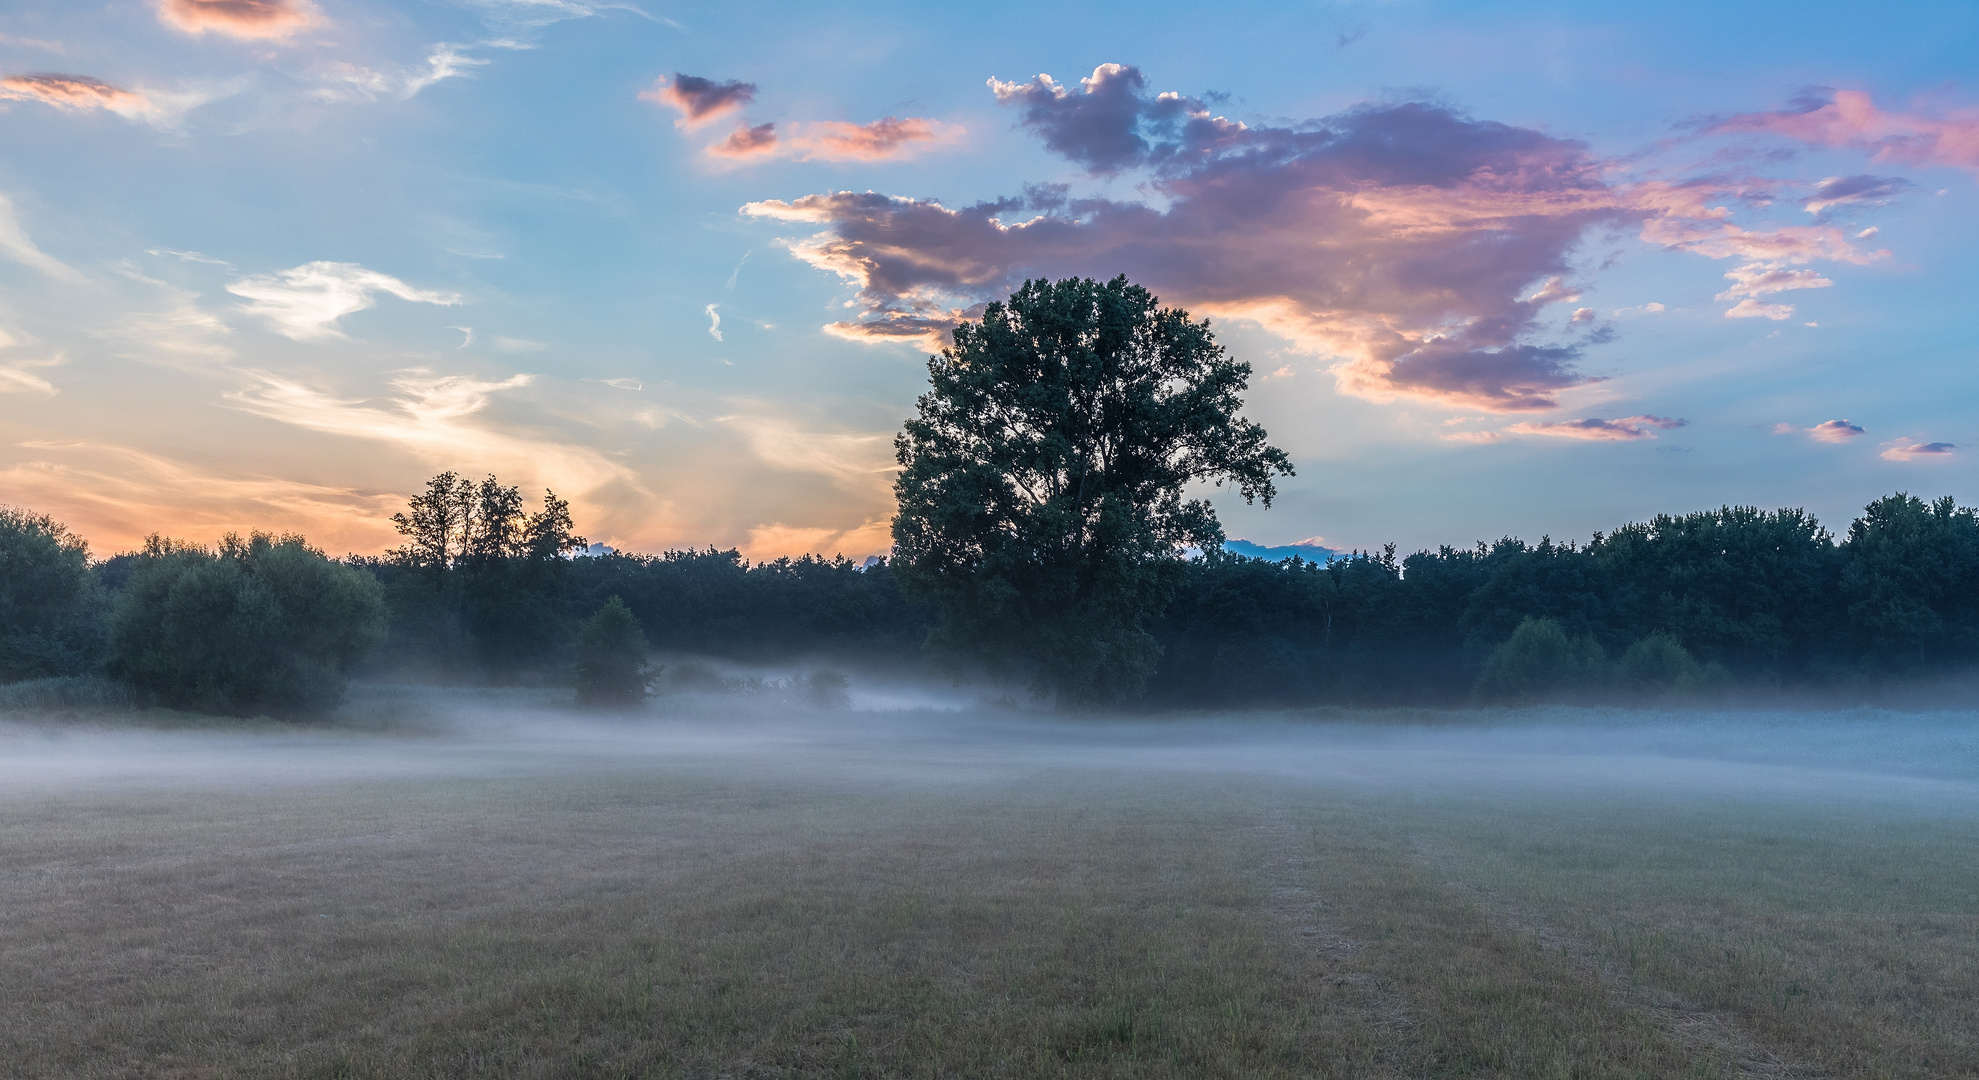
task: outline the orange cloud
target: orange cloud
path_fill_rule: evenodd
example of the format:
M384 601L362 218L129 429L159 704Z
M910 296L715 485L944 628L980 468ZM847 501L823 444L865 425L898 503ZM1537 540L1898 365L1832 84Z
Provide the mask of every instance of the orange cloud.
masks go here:
M80 110L97 108L127 116L154 111L152 103L142 94L87 76L50 73L33 73L0 78L0 99L39 101L58 108Z
M1898 440L1895 444L1889 445L1880 455L1883 459L1895 461L1932 460L1949 460L1955 448L1955 444L1944 442L1935 442L1923 443L1906 440Z
M243 39L278 39L287 37L298 31L323 22L321 15L307 0L160 0L158 10L161 21L187 33L199 34L212 31Z
M1713 131L1769 133L1817 145L1856 148L1872 154L1875 160L1891 160L1926 166L1951 166L1979 170L1979 110L1961 110L1943 118L1914 113L1889 112L1876 107L1867 92L1843 89L1826 102L1805 102L1806 109L1737 115L1714 126Z
M1865 429L1845 419L1826 421L1806 429L1807 434L1816 441L1827 443L1844 443L1865 433Z
M752 126L742 121L728 138L709 147L707 152L713 156L731 159L744 159L775 156L781 148L773 122Z

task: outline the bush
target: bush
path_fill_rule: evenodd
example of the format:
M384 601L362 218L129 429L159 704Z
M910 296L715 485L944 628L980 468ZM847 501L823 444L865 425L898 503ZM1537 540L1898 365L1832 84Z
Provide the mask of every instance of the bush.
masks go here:
M100 602L90 571L87 544L49 517L10 507L0 507L0 682L80 674L95 666L101 651Z
M383 641L388 619L380 585L369 575L331 561L298 536L271 537L257 532L246 541L230 534L216 550L150 538L117 606L111 624L111 674L173 706L235 715L311 713L332 707L341 699L352 667Z
M805 699L814 708L835 710L848 708L851 704L848 677L839 671L828 669L812 671L804 681Z
M646 661L646 641L638 621L619 597L613 595L585 624L578 638L576 674L577 697L580 704L599 706L625 706L636 702L646 697L653 675Z
M1630 646L1619 661L1619 673L1622 683L1629 689L1646 694L1693 694L1708 688L1707 672L1672 635L1660 632L1646 636Z
M1590 637L1569 638L1557 622L1549 618L1527 619L1519 624L1508 639L1496 649L1486 661L1475 685L1475 694L1481 701L1526 702L1541 698L1567 696L1592 690L1605 676L1605 658L1598 644Z

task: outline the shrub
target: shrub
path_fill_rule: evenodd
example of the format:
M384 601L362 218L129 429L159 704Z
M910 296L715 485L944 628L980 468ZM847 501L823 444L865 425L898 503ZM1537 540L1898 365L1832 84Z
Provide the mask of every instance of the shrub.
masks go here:
M808 704L816 708L832 710L842 709L850 707L849 679L841 672L829 668L812 671L804 681L805 698Z
M1568 696L1594 688L1605 675L1605 658L1598 644L1590 637L1569 638L1557 622L1550 618L1526 619L1518 625L1510 637L1489 656L1474 687L1479 700L1521 702L1548 697Z
M381 587L370 575L335 563L297 536L272 537L258 532L245 541L229 534L215 551L151 537L119 600L111 624L111 674L171 706L238 715L308 713L327 709L341 700L352 667L382 642L388 622Z
M578 701L582 704L597 706L623 706L642 700L648 692L653 675L646 662L646 640L637 619L619 597L613 595L584 625L577 642L576 686Z
M1692 694L1707 689L1707 673L1673 635L1657 632L1638 640L1628 648L1619 661L1619 672L1622 683L1629 689L1645 694Z

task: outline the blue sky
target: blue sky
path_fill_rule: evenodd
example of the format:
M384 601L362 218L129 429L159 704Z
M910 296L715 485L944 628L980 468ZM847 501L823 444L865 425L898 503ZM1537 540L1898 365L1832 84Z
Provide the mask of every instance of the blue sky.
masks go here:
M1320 536L1328 547L1465 543L1510 533L1574 538L1651 514L1735 503L1807 506L1838 530L1867 499L1897 489L1971 499L1979 397L1970 314L1978 251L1979 12L1957 5L1663 5L1615 13L1562 4L690 5L544 0L379 3L336 0L21 1L0 13L0 501L55 513L107 554L154 530L202 541L234 529L298 530L335 552L389 547L389 513L433 471L485 474L570 497L587 534L623 546L738 545L754 556L884 550L892 432L911 408L942 330L1026 276L1125 273L1214 322L1221 340L1256 369L1250 409L1300 467L1270 511L1219 499L1228 533L1273 546Z

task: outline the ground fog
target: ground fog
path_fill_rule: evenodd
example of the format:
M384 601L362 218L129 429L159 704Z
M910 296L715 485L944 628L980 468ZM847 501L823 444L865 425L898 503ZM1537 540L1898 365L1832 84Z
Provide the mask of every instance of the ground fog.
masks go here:
M306 727L168 716L12 717L0 727L0 1063L15 1075L146 1076L1947 1076L1979 1074L1979 918L1979 714L1964 712L1671 712L1565 709L1071 719L967 705L807 710L773 699L679 698L631 714L576 714L548 693L360 687L336 718Z

